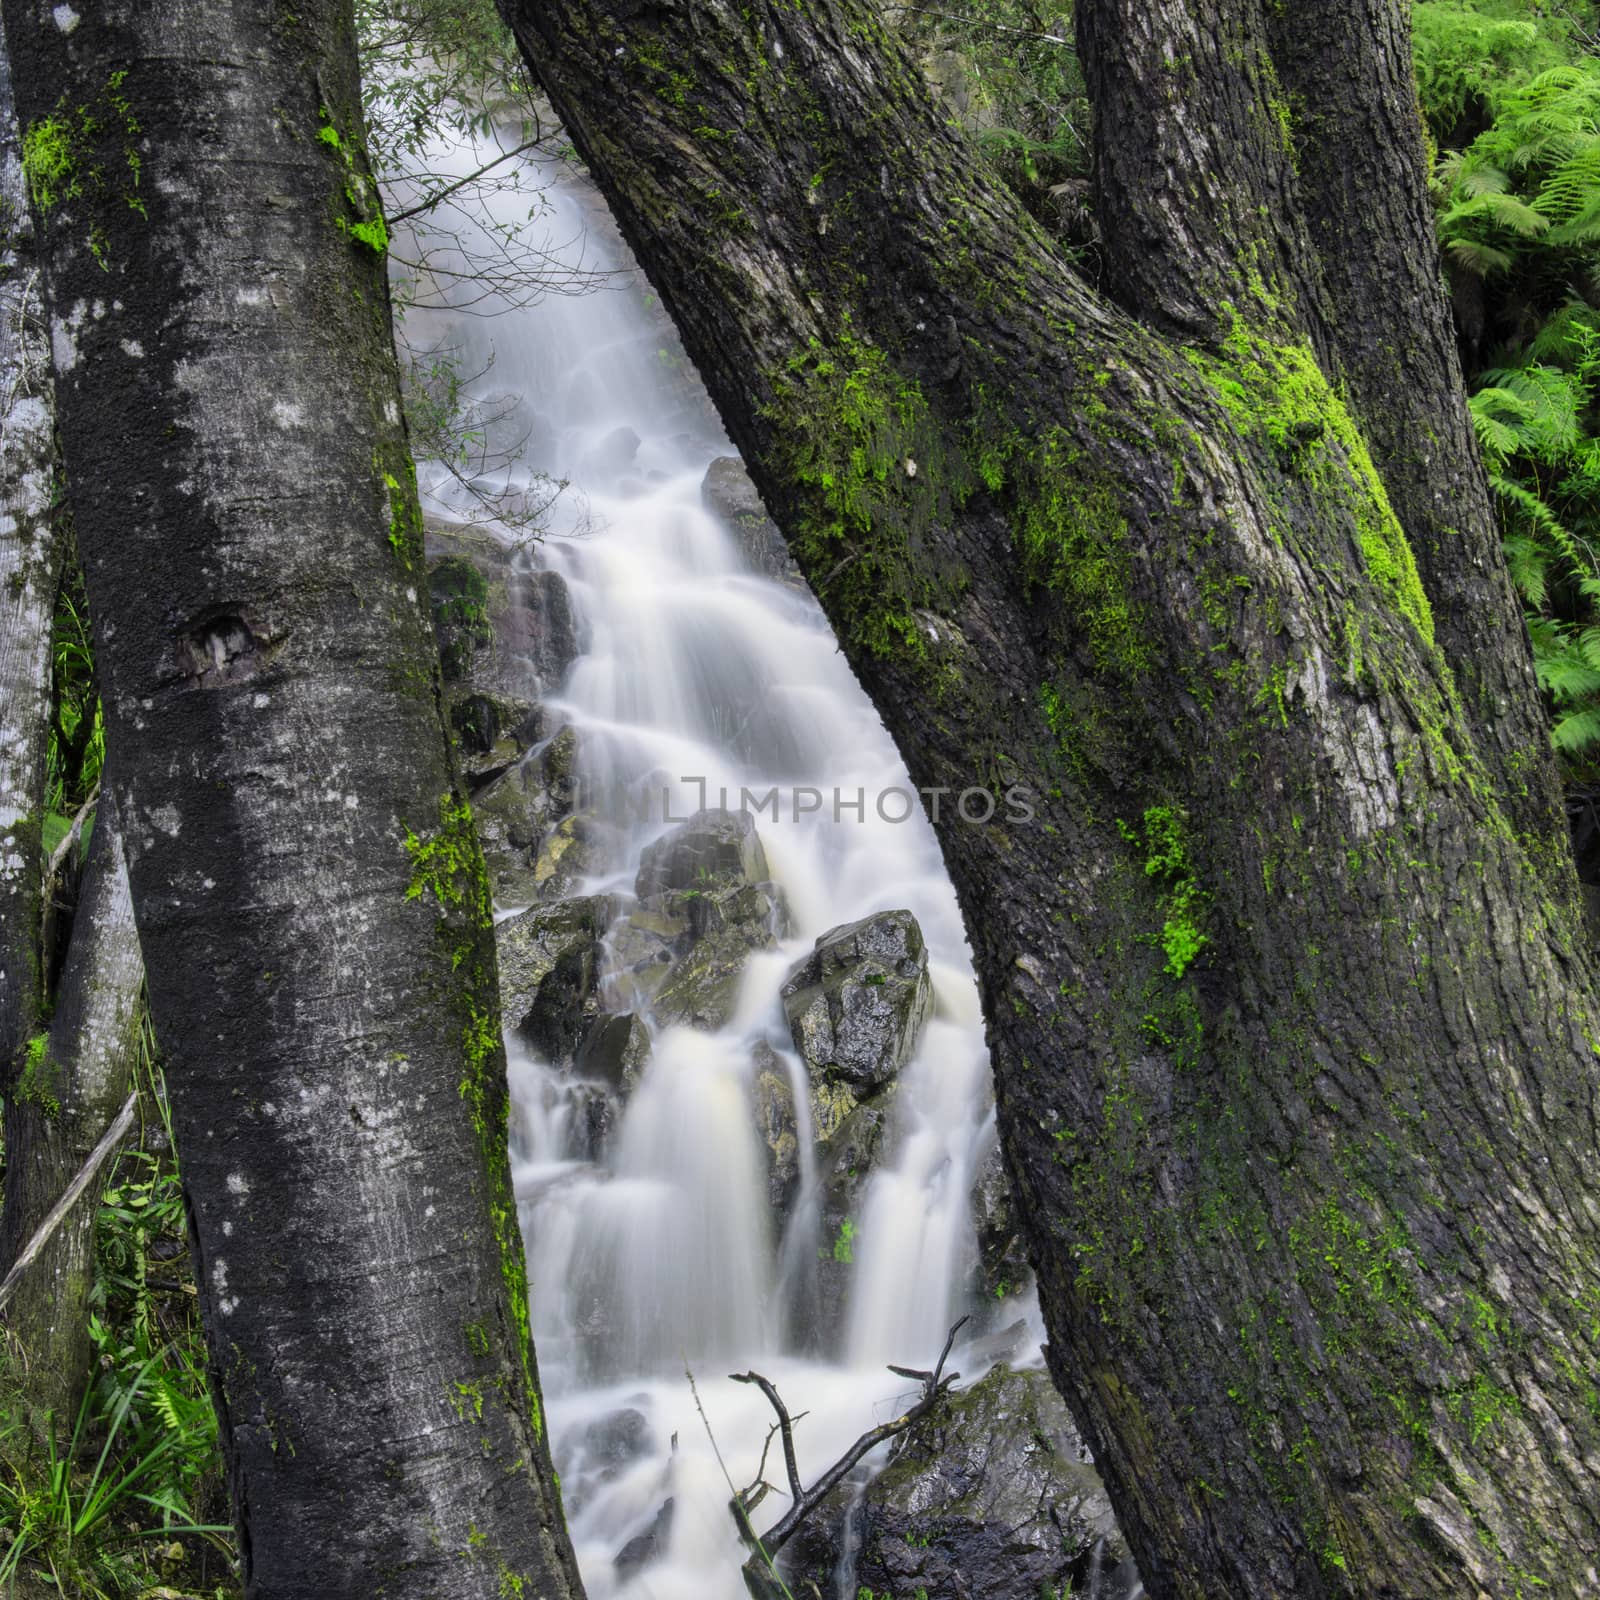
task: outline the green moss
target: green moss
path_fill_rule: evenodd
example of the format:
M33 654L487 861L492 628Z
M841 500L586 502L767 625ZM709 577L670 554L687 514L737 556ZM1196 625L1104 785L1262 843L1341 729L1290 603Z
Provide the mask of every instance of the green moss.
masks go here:
M799 487L802 497L794 548L801 565L836 619L842 617L855 642L874 655L927 658L927 641L914 613L935 599L940 583L929 567L925 536L944 511L962 497L966 482L965 463L950 458L918 383L902 378L881 348L857 338L847 325L828 348L815 338L772 379L776 399L766 408L783 454L779 472Z
M441 796L439 830L424 837L408 829L403 844L412 865L406 900L431 899L443 914L439 930L458 978L453 997L462 1020L463 1074L458 1087L479 1144L491 1226L499 1256L512 1332L525 1388L528 1411L536 1436L542 1433L543 1423L535 1378L526 1262L511 1183L508 1147L509 1102L501 1039L498 988L494 962L492 895L469 804L457 794Z
M1132 597L1127 524L1114 488L1092 472L1070 440L1057 429L1031 448L1026 466L1014 476L1013 526L1026 577L1062 598L1087 642L1096 668L1103 674L1121 678L1136 677L1149 669L1152 634ZM992 455L983 476L988 483L996 467Z
M1432 645L1435 624L1412 552L1364 440L1342 398L1331 388L1307 344L1278 344L1254 334L1232 307L1223 307L1231 316L1231 328L1219 356L1186 347L1185 358L1203 374L1240 433L1267 437L1292 469L1307 477L1316 488L1341 498L1351 518L1366 569L1398 612Z
M1173 807L1163 805L1146 808L1140 828L1119 820L1118 827L1125 840L1144 849L1143 872L1161 885L1166 915L1160 937L1168 975L1181 979L1209 941L1198 922L1206 897L1197 883L1191 862L1185 816Z
M48 1055L48 1035L40 1033L30 1039L25 1051L23 1069L19 1079L16 1094L19 1101L37 1106L51 1121L59 1117L61 1107L59 1098L60 1068Z
M78 134L61 115L53 115L32 123L22 140L22 169L32 202L42 215L58 204L81 193L78 171Z

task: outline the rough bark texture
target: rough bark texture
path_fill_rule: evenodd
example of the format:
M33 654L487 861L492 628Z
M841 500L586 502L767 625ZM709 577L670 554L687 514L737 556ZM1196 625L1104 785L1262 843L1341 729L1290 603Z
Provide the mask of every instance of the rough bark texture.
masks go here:
M1423 132L1413 84L1409 11L1386 0L1318 0L1289 8L1239 0L1177 5L1135 0L1085 0L1076 10L1080 45L1095 112L1096 215L1102 229L1108 281L1122 304L1167 332L1219 346L1241 309L1259 326L1306 338L1361 425L1432 602L1437 635L1479 727L1482 767L1515 826L1554 844L1564 826L1553 766L1526 758L1541 743L1548 721L1533 686L1531 652L1507 644L1523 637L1521 609L1500 554L1499 532L1470 423L1427 191ZM1552 893L1565 894L1570 874L1564 851L1552 849Z
M36 221L44 238L58 413L86 576L138 926L191 1202L196 1262L227 1447L247 1594L266 1600L327 1596L567 1597L581 1593L540 1425L524 1269L505 1148L506 1096L487 885L469 815L451 774L426 597L421 530L389 331L382 220L365 160L350 5L334 0L263 6L251 0L106 0L91 7L5 0Z
M23 1073L27 1117L7 1120L8 1179L4 1235L13 1242L3 1257L10 1262L73 1180L115 1117L126 1094L140 1026L139 1002L143 971L115 805L108 792L101 793L69 950L48 1032L30 1054ZM24 1391L31 1406L53 1413L57 1430L70 1430L89 1371L88 1301L93 1279L96 1193L90 1190L52 1235L43 1252L29 1267L4 1314L27 1363Z
M1434 1597L1590 1594L1600 1583L1600 1469L1595 1004L1555 828L1519 826L1483 698L1465 694L1366 440L1314 354L1237 267L1232 308L1207 335L1148 329L1093 298L955 138L867 0L708 0L691 8L632 0L502 0L509 20L675 318L766 498L921 786L1029 783L1041 797L1036 826L966 826L946 802L938 823L983 982L1005 1149L1051 1329L1050 1365L1096 1454L1154 1596ZM1516 723L1538 730L1518 632L1492 639ZM1222 36L1250 35L1252 2L1210 7ZM1551 792L1549 751L1530 733L1530 788ZM1101 25L1133 29L1137 18L1108 6Z
M41 981L38 956L41 828L50 677L51 622L60 566L60 542L52 511L54 457L48 349L13 106L10 62L0 41L0 1081L11 1084L21 1050L37 1025Z

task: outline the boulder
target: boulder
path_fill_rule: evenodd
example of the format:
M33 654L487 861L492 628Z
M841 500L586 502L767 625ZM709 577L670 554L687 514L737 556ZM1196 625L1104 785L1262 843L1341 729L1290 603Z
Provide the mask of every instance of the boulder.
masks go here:
M753 951L769 948L789 931L790 918L783 892L768 880L768 862L752 819L743 812L703 810L644 850L635 884L640 903L622 924L612 942L617 992L623 1003L648 1011L659 1025L683 1024L712 1031L723 1026L733 1013L745 964Z
M798 1190L800 1175L799 1147L795 1098L788 1069L775 1050L764 1041L758 1041L754 1053L755 1078L752 1087L752 1103L757 1129L762 1141L766 1171L769 1203L776 1218L787 1214Z
M600 1015L599 983L604 935L620 906L612 896L593 896L569 900L549 907L536 907L499 923L496 929L502 1008L507 1025L516 1029L543 1058L552 1064L569 1064Z
M702 499L706 509L721 520L734 537L750 566L761 575L798 583L803 582L793 558L739 457L726 455L712 461L702 483Z
M591 812L583 811L563 818L541 839L533 857L531 880L534 895L541 903L552 904L570 897L578 891L584 880L603 870L619 851L620 839L617 828Z
M790 929L787 902L776 885L732 882L657 896L652 903L659 914L680 919L685 929L677 944L677 955L654 996L651 1010L660 1025L681 1024L715 1032L733 1016L745 967L752 952L770 948Z
M641 901L670 890L696 890L704 887L709 880L736 879L747 884L767 880L770 875L765 854L752 817L747 812L712 809L702 810L645 849L642 856L634 890Z
M535 703L485 691L474 690L451 699L449 716L461 772L475 792L509 769L539 739L543 726L543 713Z
M927 956L919 926L909 910L893 910L833 929L819 938L811 955L791 972L780 992L791 1035L811 1074L814 1122L818 1139L826 1139L854 1107L891 1083L914 1051L932 1001Z
M637 1015L630 1013L601 1015L591 1027L576 1057L575 1069L579 1075L597 1080L625 1098L635 1088L647 1065L651 1047L650 1033Z
M1101 1600L1126 1600L1139 1591L1139 1579L1098 1474L1046 1372L997 1367L981 1381L949 1395L942 1406L894 1441L888 1464L852 1506L848 1491L839 1489L792 1541L783 1561L793 1591L831 1593L842 1550L854 1547L853 1590L940 1600L1035 1600L1042 1594L1094 1594Z

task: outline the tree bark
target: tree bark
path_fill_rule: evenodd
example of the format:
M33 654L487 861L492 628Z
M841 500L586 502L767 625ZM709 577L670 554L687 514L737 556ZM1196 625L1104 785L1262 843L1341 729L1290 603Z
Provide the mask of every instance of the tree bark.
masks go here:
M101 792L72 938L49 1029L25 1064L15 1116L7 1105L7 1184L3 1257L9 1264L65 1191L116 1116L127 1092L140 1026L139 1001L144 978L115 803L108 789ZM88 1307L94 1275L94 1225L98 1189L92 1189L67 1216L23 1275L4 1315L25 1356L24 1392L31 1407L53 1416L56 1432L70 1431L90 1370Z
M39 945L42 817L49 704L52 618L61 564L59 531L52 510L55 462L48 344L39 292L39 269L27 207L9 61L0 43L0 1083L13 1083L22 1049L37 1030L42 984Z
M661 5L642 0L503 0L503 10L663 299L858 673L924 788L1030 786L1040 798L1034 825L968 825L947 797L935 819L970 931L983 990L1006 1158L1039 1276L1052 1372L1084 1428L1154 1596L1514 1596L1537 1583L1574 1600L1600 1586L1600 1423L1596 1416L1596 1003L1555 821L1512 810L1512 754L1543 801L1555 788L1519 630L1490 633L1477 671L1504 686L1501 706L1458 687L1460 636L1439 623L1365 434L1337 389L1341 348L1198 234L1219 316L1209 331L1168 315L1142 325L1092 295L946 126L868 0ZM1177 27L1176 7L1102 7L1106 49L1181 52L1181 37L1134 40L1135 26ZM1310 213L1278 220L1284 270L1313 285ZM1220 169L1293 210L1289 180L1245 151ZM1210 6L1220 37L1266 41L1253 0ZM1259 103L1274 81L1265 68L1233 86ZM1257 102L1228 125L1249 130L1274 112ZM1507 753L1497 714L1526 735ZM1162 246L1179 272L1191 246Z
M488 891L469 813L451 769L425 592L421 529L389 328L381 212L365 157L350 5L333 0L270 8L236 0L72 6L4 0L37 223L44 238L58 413L91 609L133 898L180 1145L247 1593L264 1600L327 1596L569 1597L581 1594L540 1417L523 1259L506 1149L507 1100Z

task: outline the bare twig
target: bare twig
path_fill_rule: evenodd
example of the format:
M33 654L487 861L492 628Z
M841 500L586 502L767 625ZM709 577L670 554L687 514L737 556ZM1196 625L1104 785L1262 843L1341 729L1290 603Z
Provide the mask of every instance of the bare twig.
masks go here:
M497 167L543 144L547 135L542 133L501 154L469 174L453 181L434 193L385 219L390 226L403 222L433 209L458 191L480 180Z
M117 1117L92 1151L86 1162L36 1230L0 1285L0 1311L9 1302L27 1269L37 1258L51 1237L70 1213L108 1157L131 1127L137 1103L137 1093L130 1093Z
M889 1371L921 1383L922 1395L904 1414L865 1433L807 1489L802 1489L793 1450L792 1419L772 1382L756 1372L731 1375L734 1381L759 1386L777 1414L785 1452L785 1462L794 1498L787 1513L757 1541L747 1517L755 1502L736 1492L732 1509L742 1537L771 1567L772 1559L807 1518L870 1450L904 1431L932 1411L959 1373L945 1374L944 1369L956 1337L969 1318L964 1316L952 1326L935 1368L929 1371L890 1365Z

